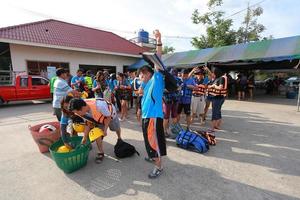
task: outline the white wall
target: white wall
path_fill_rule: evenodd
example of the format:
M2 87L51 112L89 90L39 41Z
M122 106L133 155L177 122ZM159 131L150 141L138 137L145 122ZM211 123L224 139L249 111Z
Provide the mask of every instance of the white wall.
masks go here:
M70 71L73 76L79 67L79 64L93 65L112 66L116 66L117 72L122 72L124 65L130 65L140 59L140 58L121 56L110 55L93 53L88 53L76 51L56 49L39 47L29 46L24 45L10 44L10 48L13 70L16 71L27 71L27 60L36 61L45 61L62 62L69 63Z

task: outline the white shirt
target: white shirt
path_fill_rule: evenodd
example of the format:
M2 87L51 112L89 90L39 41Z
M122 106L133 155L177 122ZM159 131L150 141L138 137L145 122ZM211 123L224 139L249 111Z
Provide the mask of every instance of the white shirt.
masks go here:
M107 117L111 116L113 119L117 117L117 114L115 106L112 103L112 107L113 111L111 115L111 113L108 106L107 102L102 100L96 100L96 105L97 111L101 112L105 117Z
M53 108L61 108L61 101L68 93L72 91L72 88L68 85L67 81L63 79L58 77L54 84L53 101Z

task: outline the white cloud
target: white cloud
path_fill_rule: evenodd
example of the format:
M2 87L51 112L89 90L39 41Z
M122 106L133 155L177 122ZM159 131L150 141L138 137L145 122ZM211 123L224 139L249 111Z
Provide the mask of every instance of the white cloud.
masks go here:
M208 0L154 0L150 1L144 0L100 0L73 1L63 0L54 0L48 1L28 0L24 1L20 0L6 1L1 2L0 23L0 27L42 20L50 17L70 22L112 31L128 39L137 35L134 32L142 28L150 32L158 27L164 36L198 36L206 31L203 26L192 24L191 15L194 9L198 9L202 13L206 12L207 8L206 4ZM268 27L265 35L273 34L276 37L281 37L300 34L300 30L297 26L299 23L298 10L300 1L290 0L268 0L262 4L265 11L259 21ZM225 9L227 16L240 10L246 7L248 0L224 0L224 4L222 8ZM163 38L165 44L174 46L177 51L193 49L189 40L185 39L171 38ZM242 13L234 16L233 15L235 27L239 26L244 14ZM257 1L252 0L250 4L256 3Z

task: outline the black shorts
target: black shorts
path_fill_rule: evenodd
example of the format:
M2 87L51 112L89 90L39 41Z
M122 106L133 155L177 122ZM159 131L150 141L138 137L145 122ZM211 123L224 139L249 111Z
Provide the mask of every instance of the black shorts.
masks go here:
M159 157L164 156L167 154L166 149L166 143L163 125L163 119L161 118L145 118L143 119L142 120L142 126L144 139L145 145L146 150L149 157L150 158L155 158Z
M178 106L178 114L181 114L182 110L184 110L184 112L186 115L190 115L191 113L191 104L185 104L179 103Z
M247 85L243 85L239 84L237 86L237 91L240 92L246 92L247 88Z
M131 98L130 94L121 94L120 96L120 100L122 100L129 101Z

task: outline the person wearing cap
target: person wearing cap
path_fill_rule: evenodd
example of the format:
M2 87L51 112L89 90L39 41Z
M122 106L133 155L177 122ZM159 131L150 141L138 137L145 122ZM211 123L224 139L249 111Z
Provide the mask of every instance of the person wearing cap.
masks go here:
M149 178L156 178L160 176L163 172L162 161L162 156L167 155L165 135L164 136L163 117L163 94L165 86L163 75L160 71L159 67L155 65L154 71L149 65L145 65L140 68L138 73L142 84L143 96L141 104L142 112L142 127L145 146L148 156L145 160L154 163L154 168L148 175ZM157 30L154 33L156 39L157 45L157 55L161 57L162 53L161 33Z
M189 71L188 69L184 69L182 72L182 75L180 87L181 88L177 113L178 113L177 117L177 121L179 124L180 120L180 116L183 110L185 112L186 118L187 128L189 128L191 123L191 104L192 92L196 84L194 79L193 78L189 78Z
M199 117L200 121L200 125L203 125L204 123L204 116L205 100L206 88L204 76L204 70L198 67L196 67L191 71L190 75L194 75L195 82L196 84L194 88L192 93L191 106L191 122L195 121L194 120L194 116Z
M61 107L61 100L70 93L74 96L80 96L80 93L75 90L74 90L68 85L67 80L68 76L66 71L62 68L58 68L56 71L57 80L54 82L53 99L52 105L54 109L54 113L59 121L61 120L61 114L62 116Z

